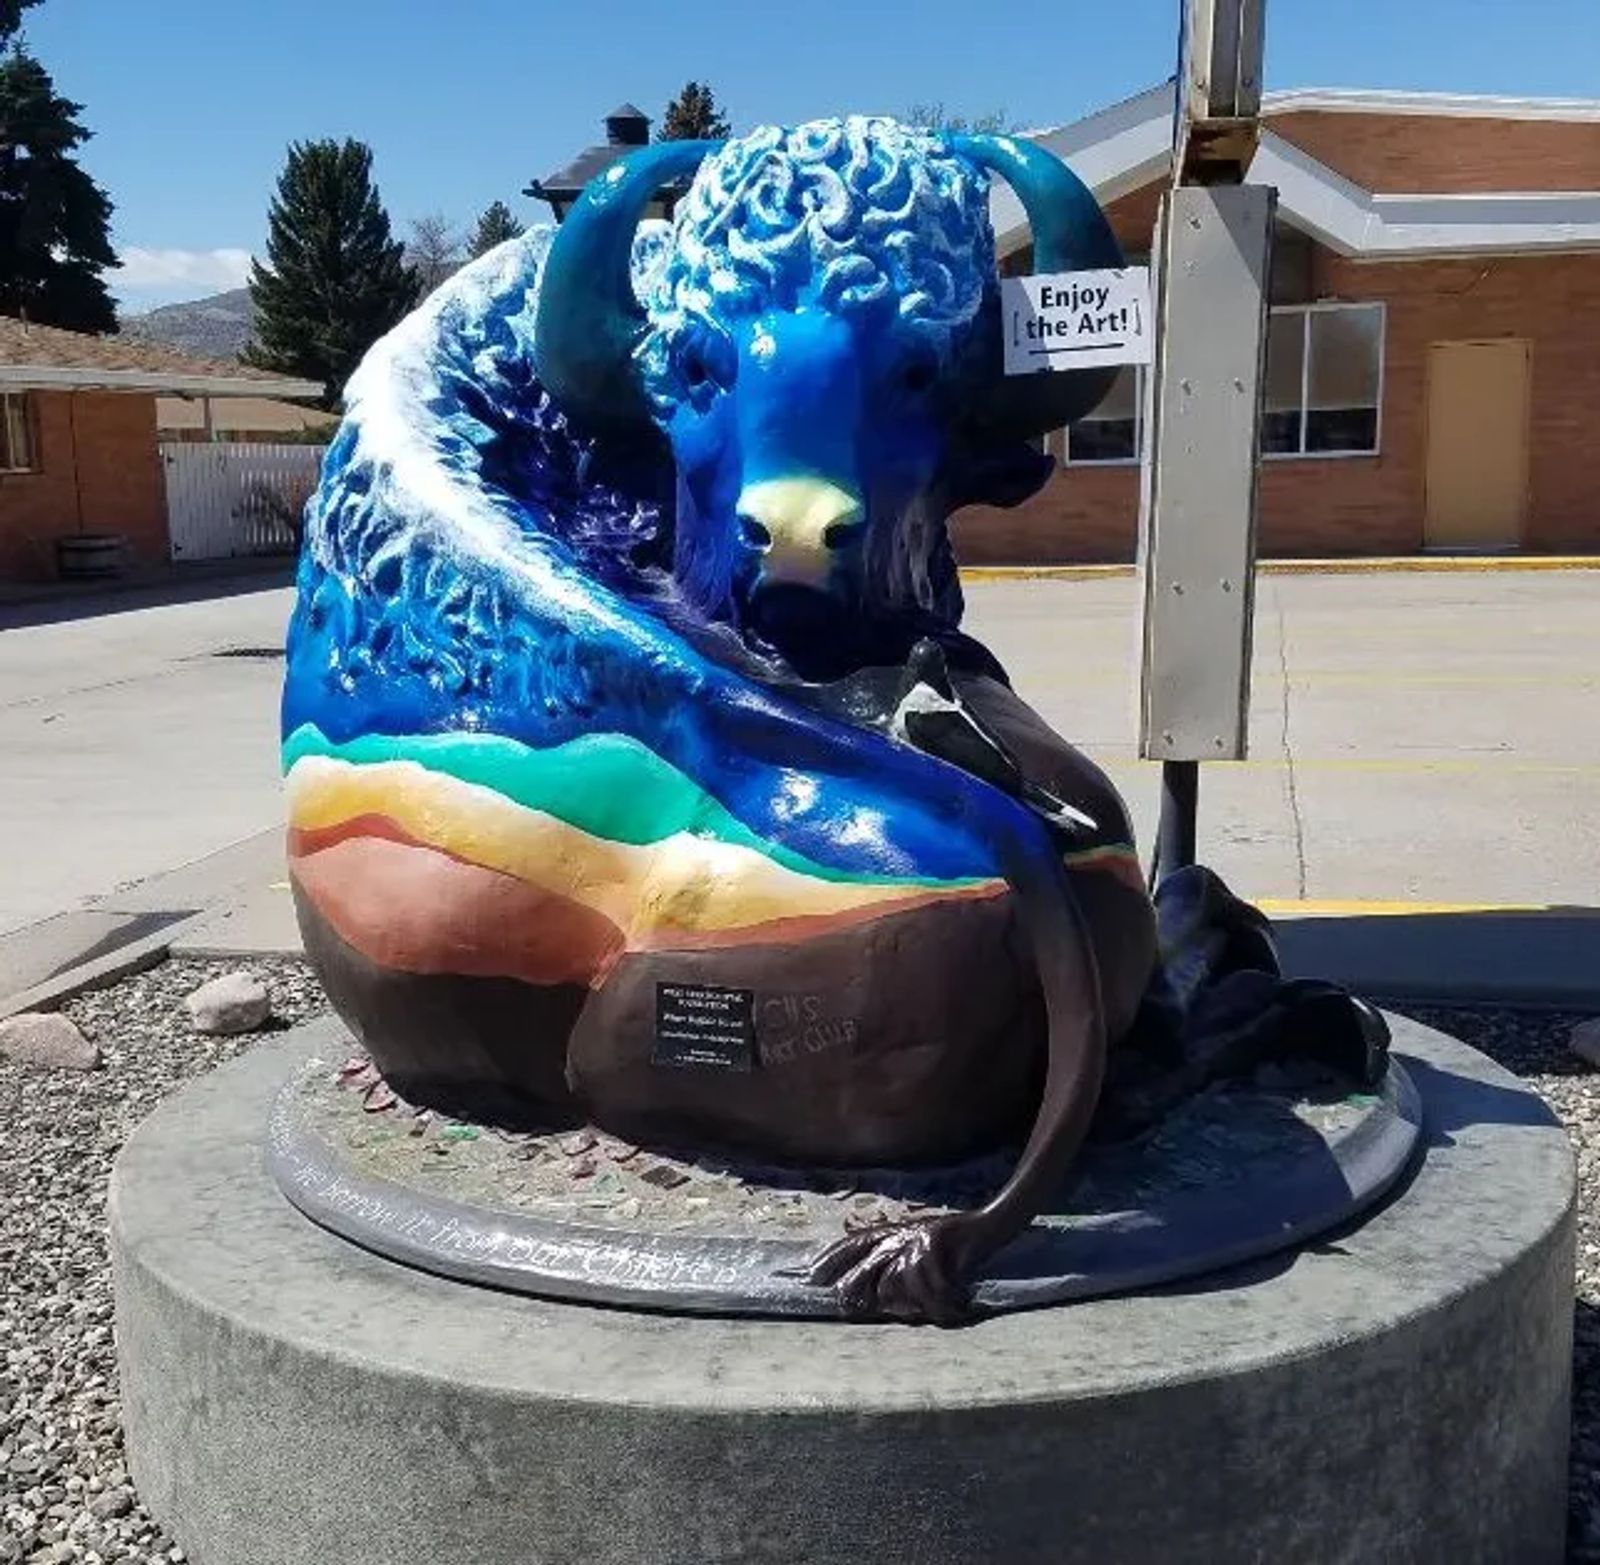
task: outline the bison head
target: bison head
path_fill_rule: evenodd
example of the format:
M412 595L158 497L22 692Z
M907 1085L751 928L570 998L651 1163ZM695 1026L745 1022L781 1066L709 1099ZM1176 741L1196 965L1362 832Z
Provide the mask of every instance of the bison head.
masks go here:
M575 421L601 435L656 430L667 438L676 475L673 571L682 594L704 615L730 620L808 677L826 677L900 653L914 635L959 616L959 595L946 527L949 511L966 502L1013 504L1036 490L1049 468L1030 440L1083 414L1105 393L1110 371L1003 378L996 274L987 207L987 173L1008 179L1029 213L1040 271L1120 265L1118 247L1094 198L1063 164L1033 144L1004 137L931 135L884 120L859 118L760 131L723 145L664 142L621 161L588 187L551 246L542 285L534 349L541 380ZM664 184L697 169L643 301L635 295L629 260L642 210Z

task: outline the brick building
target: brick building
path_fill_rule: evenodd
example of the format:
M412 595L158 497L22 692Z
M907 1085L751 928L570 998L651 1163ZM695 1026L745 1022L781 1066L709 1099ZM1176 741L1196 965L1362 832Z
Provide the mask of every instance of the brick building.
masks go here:
M339 416L316 407L260 396L243 396L216 399L166 396L157 397L157 428L162 443L213 443L217 442L272 443L292 441L327 443L340 423Z
M1269 93L1252 181L1278 187L1280 216L1274 253L1261 487L1261 553L1268 555L1406 554L1428 549L1591 551L1600 548L1600 103L1371 92ZM968 510L955 519L957 547L965 563L1131 559L1136 546L1143 371L1128 369L1091 419L1048 440L1059 467L1042 493L1014 511ZM1106 207L1130 262L1148 259L1159 195L1168 177L1173 93L1168 85L1038 138L1075 167ZM1009 190L996 189L992 216L1005 270L1026 271L1031 259L1025 216Z
M114 534L125 539L132 563L151 565L169 558L166 498L158 442L157 397L191 397L207 407L210 398L263 397L303 399L321 396L321 386L237 365L201 359L130 338L89 336L0 317L0 582L49 579L57 570L56 540L63 537Z

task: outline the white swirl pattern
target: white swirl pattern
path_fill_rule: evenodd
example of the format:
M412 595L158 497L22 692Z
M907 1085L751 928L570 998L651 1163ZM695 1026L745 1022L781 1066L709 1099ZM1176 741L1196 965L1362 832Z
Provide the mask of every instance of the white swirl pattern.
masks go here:
M843 315L879 307L946 337L975 318L994 270L993 240L987 213L987 177L935 135L880 118L855 117L804 124L788 130L770 126L729 142L702 165L678 212L665 263L642 283L651 329L638 351L646 385L659 405L670 406L684 394L671 369L678 338L768 308L791 309L806 301Z

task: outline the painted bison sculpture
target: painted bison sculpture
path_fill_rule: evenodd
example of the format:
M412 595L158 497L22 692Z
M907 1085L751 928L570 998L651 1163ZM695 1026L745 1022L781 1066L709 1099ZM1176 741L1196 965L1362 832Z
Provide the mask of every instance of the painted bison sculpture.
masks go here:
M623 158L589 186L560 228L531 231L463 269L375 347L356 374L307 519L283 706L292 881L307 948L338 1010L406 1099L514 1124L584 1119L629 1138L830 1167L937 1162L1016 1142L1016 1173L981 1210L853 1234L817 1259L811 1275L860 1312L947 1320L962 1310L967 1278L1057 1190L1100 1105L1110 1057L1138 1036L1146 1083L1182 1073L1184 1022L1231 966L1276 986L1210 1032L1247 1034L1281 997L1263 924L1209 879L1190 884L1165 923L1184 948L1165 962L1125 808L1102 774L1024 705L989 652L960 631L962 599L946 518L964 503L1017 504L1049 474L1036 438L1091 409L1109 372L1003 377L988 180L1007 180L1029 214L1040 272L1120 265L1105 216L1072 172L1038 146L1005 137L935 135L874 118L761 130L725 144L661 143ZM642 217L664 185L688 180L671 227Z

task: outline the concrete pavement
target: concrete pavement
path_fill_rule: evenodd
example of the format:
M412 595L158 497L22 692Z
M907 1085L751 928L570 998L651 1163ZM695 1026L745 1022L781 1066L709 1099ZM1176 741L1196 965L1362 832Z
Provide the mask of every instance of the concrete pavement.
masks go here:
M1249 761L1207 766L1202 783L1201 855L1244 893L1273 912L1295 965L1353 979L1382 994L1429 992L1442 973L1461 992L1600 1000L1600 571L1483 571L1262 576L1259 586ZM161 941L160 915L189 919L177 936L182 949L260 951L294 940L276 837L280 809L275 724L288 591L251 592L225 599L134 608L69 623L13 624L0 635L0 930L78 907L80 937L103 953L131 938ZM1149 850L1157 798L1157 769L1135 758L1136 583L1128 577L975 580L969 588L969 625L1005 661L1019 690L1059 729L1105 766L1133 807L1142 848ZM11 982L61 961L70 927L31 931L31 954L11 957ZM194 864L188 876L117 894L115 888L176 864ZM7 987L7 951L26 943L0 942L0 995Z
M1203 769L1201 854L1246 894L1280 907L1403 902L1479 906L1595 903L1600 891L1600 572L1505 572L1482 574L1263 576L1258 586L1249 761ZM1104 765L1131 802L1146 849L1153 830L1159 769L1135 759L1135 583L1115 580L987 582L969 591L969 627L1005 661L1017 686L1051 723Z
M292 595L282 588L147 607L135 593L106 600L106 611L81 618L39 618L39 605L0 612L0 932L46 917L170 868L203 858L267 827L279 818L276 703L282 673L280 650Z

